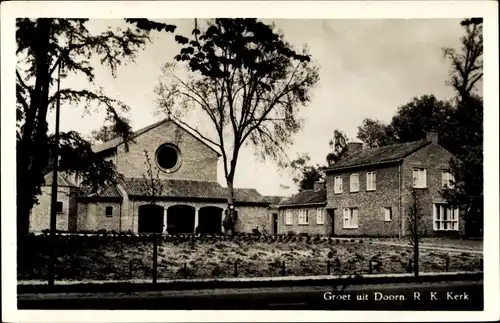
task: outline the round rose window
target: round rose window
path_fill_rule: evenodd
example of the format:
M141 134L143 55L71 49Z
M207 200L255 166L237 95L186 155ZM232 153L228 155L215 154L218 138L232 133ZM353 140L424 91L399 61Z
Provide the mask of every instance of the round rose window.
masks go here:
M169 144L164 144L157 149L156 154L156 160L159 167L163 170L168 172L172 172L176 170L180 167L182 157L177 147L173 145Z

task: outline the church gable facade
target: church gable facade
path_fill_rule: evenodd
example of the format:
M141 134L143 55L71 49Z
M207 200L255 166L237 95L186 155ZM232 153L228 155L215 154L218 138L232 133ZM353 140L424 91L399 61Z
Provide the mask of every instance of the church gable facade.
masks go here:
M119 139L112 143L106 143L95 147L96 151L108 156L107 158L115 163L118 172L129 178L141 177L148 172L145 163L145 150L149 156L154 173L158 173L160 179L194 180L203 181L217 181L217 165L219 154L213 149L178 124L170 120L164 120L139 131L128 145L128 151L123 143Z
M77 192L66 202L76 206L65 214L58 214L58 230L73 232L106 230L120 232L147 233L154 232L167 234L212 233L219 233L223 231L222 224L223 215L227 206L227 189L217 182L217 164L220 154L183 126L169 119L167 119L134 132L133 140L128 144L128 152L120 138L111 140L93 148L95 152L101 154L116 165L117 171L125 177L119 184L107 187L96 194L86 195L74 185ZM269 199L253 189L235 188L235 205L238 211L238 219L236 223L236 232L250 232L255 228L270 230L273 209ZM31 226L31 230L35 232L48 229L50 213L50 193L40 196L38 205L33 209ZM155 181L161 183L162 191L155 196L153 204L149 188L150 181L146 159L146 152L149 157ZM46 190L50 191L50 187L45 186ZM67 178L62 173L60 177ZM72 182L79 183L74 178Z

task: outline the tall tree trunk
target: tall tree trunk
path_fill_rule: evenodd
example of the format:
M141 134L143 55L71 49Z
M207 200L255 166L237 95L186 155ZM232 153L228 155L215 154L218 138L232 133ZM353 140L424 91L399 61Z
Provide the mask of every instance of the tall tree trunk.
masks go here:
M414 224L414 233L415 231L414 240L414 273L417 278L419 275L419 249L420 237L420 233L418 225L418 216L416 215L415 214L413 226Z
M43 139L46 135L47 128L46 119L48 106L47 106L50 84L49 75L50 59L48 54L50 38L51 19L38 19L34 36L37 40L36 44L32 46L36 58L35 83L34 91L31 93L29 110L26 114L26 119L23 129L22 137L18 145L17 178L17 230L18 240L29 232L29 218L31 210L33 206L38 187L43 179L43 170L46 166L47 161L42 157L47 153L41 145ZM37 170L42 170L41 174L37 174ZM22 248L22 244L17 246Z
M226 177L226 181L228 190L227 189L228 195L227 196L228 206L230 207L227 212L228 212L226 216L229 217L231 225L229 228L231 236L232 235L234 235L235 227L236 223L234 201L234 192L233 179L230 175L229 177Z

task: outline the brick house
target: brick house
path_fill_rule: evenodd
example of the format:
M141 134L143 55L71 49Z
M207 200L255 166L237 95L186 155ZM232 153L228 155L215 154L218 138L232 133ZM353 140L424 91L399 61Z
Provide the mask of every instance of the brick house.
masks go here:
M279 211L278 232L280 234L286 234L292 232L297 234L302 233L325 235L331 235L331 219L327 216L326 207L327 202L326 191L324 182L316 182L313 189L303 190L291 197L283 201L279 205Z
M408 229L407 210L412 200L411 195L412 186L416 189L423 217L422 225L420 230L424 235L449 234L463 233L464 225L460 219L458 210L449 208L439 192L450 183L451 175L448 171L449 160L454 156L438 144L438 135L434 132L428 132L424 140L369 149L363 149L361 143L349 143L349 154L326 170L327 192L327 206L328 214L332 218L331 229L335 236L403 236Z
M127 152L121 138L116 138L94 147L93 150L114 163L118 171L125 177L119 184L107 187L95 194L85 194L78 186L78 179L58 174L59 191L58 196L58 204L63 206L57 217L57 229L64 231L94 231L102 229L120 232L130 231L135 233L148 232L179 233L191 233L195 232L218 233L222 231L222 218L227 205L227 188L221 186L217 181L217 164L220 154L200 138L178 123L168 118L134 132ZM236 232L250 232L257 227L263 228L268 231L272 229L273 213L276 213L276 197L265 197L254 189L234 188L235 204L238 214L236 225ZM31 231L41 231L49 228L51 173L46 178L38 204L33 208L30 221ZM155 180L161 182L164 191L155 197L156 201L153 205L147 185L150 181L147 175L145 151L147 151L151 161Z

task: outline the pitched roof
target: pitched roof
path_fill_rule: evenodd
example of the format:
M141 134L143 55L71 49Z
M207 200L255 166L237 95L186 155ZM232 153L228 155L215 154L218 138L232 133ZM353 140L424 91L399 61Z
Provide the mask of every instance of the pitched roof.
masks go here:
M313 205L326 203L326 190L322 189L316 191L312 189L304 190L291 197L280 203L280 207L287 206Z
M271 196L267 195L263 197L272 204L278 204L288 198L284 196Z
M64 175L58 171L57 176L57 185L60 187L77 187L77 185L75 184ZM53 173L51 172L44 176L45 185L46 186L51 186L53 182Z
M171 198L216 200L227 201L227 188L223 187L217 182L187 180L160 180L163 187L163 192L161 196ZM142 178L125 178L122 184L124 189L130 197L144 197L148 196L148 191L146 181ZM234 191L235 202L246 203L256 203L269 204L269 201L256 190L248 188L235 188Z
M203 139L199 137L199 136L195 134L189 129L176 121L168 118L162 120L145 127L133 132L133 134L130 139L131 140L142 134L143 134L169 121L172 122L178 126L208 147L215 152L220 156L220 153L210 145ZM123 139L120 137L116 137L112 139L101 144L96 145L92 147L93 151L97 153L111 149L116 147L123 143Z
M116 186L116 185L111 184L102 189L95 193L91 193L87 191L81 190L79 196L79 197L88 198L98 197L99 198L103 197L106 198L122 198L122 195Z
M399 161L416 151L431 143L430 141L424 140L410 142L399 144L391 145L375 148L364 149L344 157L336 163L325 170L328 171L343 170L349 168L360 167L393 162Z

